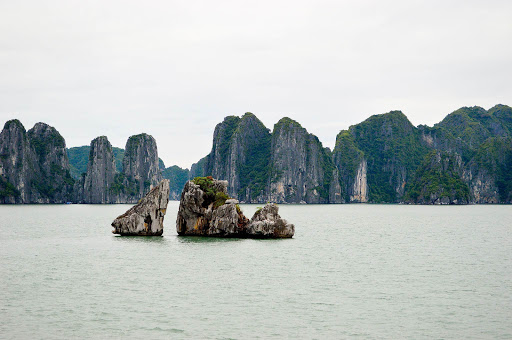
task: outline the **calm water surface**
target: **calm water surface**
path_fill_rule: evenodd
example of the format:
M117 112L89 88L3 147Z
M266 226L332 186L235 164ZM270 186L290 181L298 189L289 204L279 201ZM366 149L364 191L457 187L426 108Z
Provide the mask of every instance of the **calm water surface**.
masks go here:
M474 338L511 339L512 333L512 206L460 206L338 205L282 205L280 214L297 225L295 238L287 240L249 240L178 237L174 231L178 202L170 202L163 237L120 237L112 235L110 224L115 217L128 209L128 205L62 205L0 206L0 338L138 338L159 339L202 338L206 339L287 338L391 338ZM242 209L250 217L255 210L256 205L243 205Z

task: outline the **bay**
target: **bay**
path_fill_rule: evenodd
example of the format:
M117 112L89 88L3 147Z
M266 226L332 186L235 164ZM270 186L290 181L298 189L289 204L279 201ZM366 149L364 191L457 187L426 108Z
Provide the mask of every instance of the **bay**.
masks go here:
M297 226L294 239L278 240L219 239L176 236L175 221L179 202L171 201L165 221L164 237L121 237L111 234L110 224L114 218L128 209L130 205L34 205L0 206L0 338L137 338L164 339L199 338L203 339L338 338L388 339L475 338L511 339L512 333L512 206L488 205L456 206L416 206L353 204L347 205L280 205L280 214ZM241 205L245 214L250 217L258 205Z

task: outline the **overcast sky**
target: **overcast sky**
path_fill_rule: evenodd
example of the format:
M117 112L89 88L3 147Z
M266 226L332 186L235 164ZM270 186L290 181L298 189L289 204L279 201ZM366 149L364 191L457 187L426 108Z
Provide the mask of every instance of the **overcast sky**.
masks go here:
M459 107L479 105L487 109L498 103L512 105L512 1L275 1L104 1L0 0L0 123L18 117L28 130L40 120L57 128L66 140L68 147L86 145L97 136L106 135L114 146L124 147L129 135L145 132L156 137L160 156L168 166L176 164L186 168L210 152L214 127L226 116L254 112L270 130L282 116L291 117L318 136L325 146L333 147L338 132L373 115L397 109L403 111L415 125L422 124L432 125Z

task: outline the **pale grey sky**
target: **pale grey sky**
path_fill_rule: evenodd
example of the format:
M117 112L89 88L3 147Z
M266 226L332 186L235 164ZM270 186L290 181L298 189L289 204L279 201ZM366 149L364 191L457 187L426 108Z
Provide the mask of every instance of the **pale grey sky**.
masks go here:
M176 164L186 168L210 152L214 127L226 116L254 112L270 129L283 116L291 117L318 136L325 146L333 147L338 132L373 115L396 109L402 110L414 124L432 125L459 107L478 105L487 109L498 103L512 105L512 1L262 1L85 1L81 0L45 1L0 0L0 123L18 117L28 130L39 120L55 126L66 139L68 147L86 145L97 136L106 135L114 146L123 147L129 135L145 132L156 137L160 156L168 166Z

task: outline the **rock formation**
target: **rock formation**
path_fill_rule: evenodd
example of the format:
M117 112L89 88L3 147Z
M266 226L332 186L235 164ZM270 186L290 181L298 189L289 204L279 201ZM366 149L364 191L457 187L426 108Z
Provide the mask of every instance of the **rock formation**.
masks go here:
M78 181L76 190L78 196L77 201L85 203L100 204L111 203L112 201L110 188L114 182L116 171L116 166L114 156L113 149L107 137L101 136L93 140L90 147L89 160L86 174Z
M297 122L289 118L282 118L274 127L272 135L270 169L271 167L269 194L269 201L279 203L329 203L330 189L334 182L338 182L333 172L335 170L330 151L323 148L321 143L316 136L310 134Z
M405 199L406 203L435 204L468 204L470 201L470 192L468 187L462 178L463 171L462 166L462 158L455 153L436 151L431 152L425 159L423 163L416 171L413 179L407 185Z
M283 203L343 203L348 202L391 203L405 202L427 204L432 202L495 203L512 203L512 108L505 105L497 105L488 110L478 107L463 107L451 113L433 127L413 125L401 111L394 111L374 116L339 133L333 151L323 147L319 140L296 122L288 118L280 119L271 133L254 114L246 113L242 117L230 116L216 126L211 153L190 167L190 171L176 167L163 168L165 164L158 160L156 143L152 137L145 134L130 137L125 150L112 148L117 169L112 182L110 154L95 150L89 162L90 146L68 149L74 167L68 166L64 140L56 130L40 122L27 133L19 120L8 121L0 135L0 203L62 203L78 196L82 202L135 203L164 176L171 180L171 197L176 200L185 181L196 177L211 176L227 181L227 193L241 202L260 203L269 201ZM440 173L444 182L439 187L427 185L434 173ZM71 168L75 177L81 181L71 196L74 179L69 176ZM457 166L445 166L447 157L455 162ZM82 172L89 177L87 186L81 177ZM110 160L104 164L100 155L104 155ZM469 189L469 199L463 198L465 190ZM439 157L431 158L431 152L438 152Z
M30 187L32 176L35 175L30 169L35 167L36 161L33 153L30 147L25 128L18 120L11 120L6 122L0 136L0 201L3 203L27 203L31 202L32 193Z
M296 122L288 118L283 118L276 124L272 134L253 113L246 113L242 117L230 116L225 118L223 122L217 125L214 133L212 150L209 155L192 165L189 178L208 175L228 181L228 194L243 202L258 203L273 201L280 203L341 203L341 188L337 179L338 173L333 163L330 150L323 147L317 137L309 133Z
M123 173L125 177L135 185L134 189L139 197L143 196L147 191L162 180L159 167L159 161L156 142L152 136L143 133L138 135L132 136L127 140L123 162Z
M212 151L207 157L205 168L205 173L216 178L221 178L228 181L228 194L233 197L246 202L261 202L266 200L266 188L269 171L271 137L270 132L254 114L246 113L241 118L233 116L226 117L223 122L217 125L214 133Z
M351 202L380 202L397 203L402 201L404 196L406 183L411 179L415 170L421 163L428 152L428 148L422 143L419 132L401 111L392 111L388 113L372 116L363 122L350 127L348 131L342 131L338 134L334 155L335 163L340 174L340 180L344 193L345 200Z
M71 199L74 181L71 177L69 171L69 164L66 151L65 141L55 128L43 123L38 123L27 132L21 123L17 120L11 120L6 123L0 135L0 202L5 203L64 203Z
M169 180L162 180L158 185L154 187L141 201L122 215L116 218L111 225L114 227L113 234L137 236L160 236L163 232L163 223L169 199Z
M214 179L210 177L199 177L192 181L187 182L181 196L180 205L176 222L178 235L187 236L237 237L264 238L291 238L294 233L294 226L281 219L275 204L269 204L260 211L256 213L251 221L245 217L238 206L238 200L228 198L227 191L228 182Z
M258 238L289 238L293 236L295 231L294 225L281 218L278 213L278 206L273 203L269 203L255 213L246 229L246 233L249 237Z

